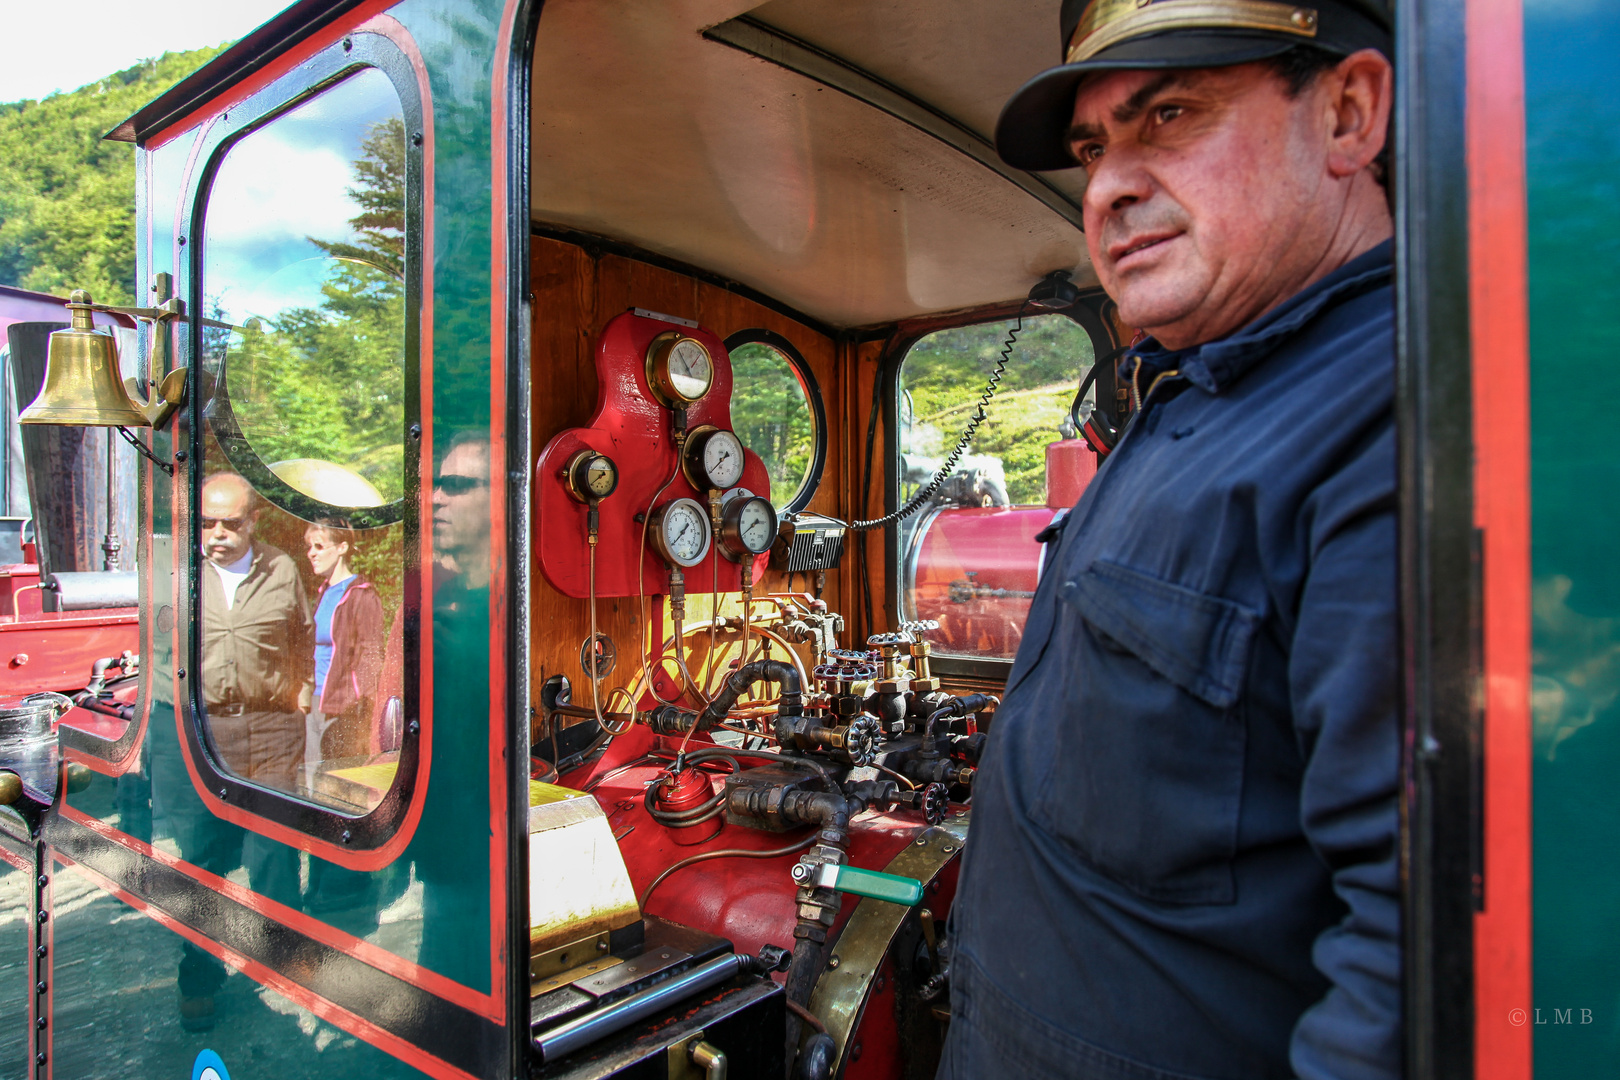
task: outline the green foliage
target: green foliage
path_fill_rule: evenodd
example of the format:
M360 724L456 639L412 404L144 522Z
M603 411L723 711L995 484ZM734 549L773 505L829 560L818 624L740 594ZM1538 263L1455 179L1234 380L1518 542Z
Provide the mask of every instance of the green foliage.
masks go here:
M403 118L394 117L376 125L361 144L361 157L353 163L357 185L346 190L362 211L349 222L358 232L362 243L353 244L310 239L318 247L334 257L355 259L375 264L402 279L404 274L405 218L405 136Z
M771 478L770 499L780 510L798 492L812 458L814 434L812 416L803 389L789 361L769 345L753 342L730 352L733 373L732 426L744 445L762 457Z
M1082 327L1064 315L1026 316L998 390L968 452L1002 459L1009 497L1014 504L1036 504L1045 499L1045 446L1059 436L1079 379L1093 361L1091 342ZM940 330L921 339L908 353L902 369L902 448L910 453L941 458L951 450L973 412L1015 323L1008 321Z
M168 53L71 92L0 105L0 283L62 295L75 288L87 289L100 302L126 304L135 302L135 195L134 150L129 144L106 142L101 137L149 101L219 53L223 46L182 53Z

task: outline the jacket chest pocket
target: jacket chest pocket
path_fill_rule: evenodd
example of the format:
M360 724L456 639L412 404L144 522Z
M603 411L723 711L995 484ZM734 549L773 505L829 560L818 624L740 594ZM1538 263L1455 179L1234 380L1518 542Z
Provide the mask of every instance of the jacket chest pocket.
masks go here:
M1053 711L1054 763L1031 808L1038 822L1105 875L1146 898L1171 903L1204 904L1230 903L1236 898L1231 863L1235 854L1246 744L1242 691L1260 615L1246 606L1165 582L1119 564L1097 561L1061 583L1055 641L1066 641L1074 663L1067 674L1068 700L1042 703Z

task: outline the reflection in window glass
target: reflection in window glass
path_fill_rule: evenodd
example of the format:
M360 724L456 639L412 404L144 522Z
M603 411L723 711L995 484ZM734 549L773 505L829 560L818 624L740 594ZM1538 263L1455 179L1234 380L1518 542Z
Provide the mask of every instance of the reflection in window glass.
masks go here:
M761 457L771 478L770 500L779 511L789 504L809 479L815 442L813 414L808 394L792 363L781 352L765 343L747 343L730 352L734 380L731 407L734 430L746 446Z
M387 76L367 68L248 134L225 154L208 195L202 288L207 317L230 326L205 328L204 480L199 495L200 668L209 740L219 766L239 777L352 813L374 809L394 781L403 720L401 636L407 522L375 527L378 517L350 511L396 502L404 495L406 328L405 138L400 102Z
M329 463L355 475L342 493L343 505L362 506L396 501L403 491L405 130L398 97L385 74L368 68L250 134L228 152L212 185L206 218L204 299L208 316L237 328L205 331L205 358L235 421L254 454L295 489L318 498L310 472L324 472L329 484L339 473L306 463Z
M1038 575L1040 549L1033 537L1053 516L1046 507L1046 448L1052 441L1073 436L1068 413L1079 381L1093 360L1091 341L1080 325L1062 314L1026 317L998 390L974 436L947 479L923 508L899 523L904 617L939 620L942 627L931 635L942 653L1008 659L1016 652ZM899 377L900 498L903 503L935 477L973 415L1014 322L996 322L937 331L920 339L907 353Z

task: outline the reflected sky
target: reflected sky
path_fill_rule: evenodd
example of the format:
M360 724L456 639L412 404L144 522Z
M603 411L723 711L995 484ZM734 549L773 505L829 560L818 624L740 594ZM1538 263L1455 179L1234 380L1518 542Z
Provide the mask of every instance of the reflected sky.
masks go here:
M361 156L361 143L377 123L402 116L400 102L387 76L375 69L365 69L252 133L231 149L220 166L209 197L204 242L204 294L211 308L217 304L225 321L240 323L250 316L272 319L291 307L319 308L330 262L309 238L348 243L357 235L349 220L361 211L347 191L355 183L352 163Z

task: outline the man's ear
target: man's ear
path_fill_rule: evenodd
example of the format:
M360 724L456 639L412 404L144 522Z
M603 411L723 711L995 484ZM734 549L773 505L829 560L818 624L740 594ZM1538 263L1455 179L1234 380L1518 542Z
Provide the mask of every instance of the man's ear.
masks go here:
M1385 146L1393 94L1393 67L1378 50L1364 49L1345 58L1324 79L1333 126L1329 132L1328 169L1333 176L1341 178L1352 176L1370 165Z

